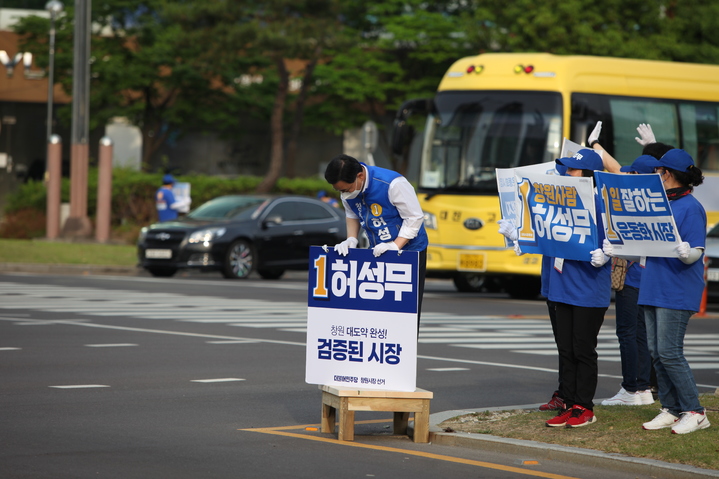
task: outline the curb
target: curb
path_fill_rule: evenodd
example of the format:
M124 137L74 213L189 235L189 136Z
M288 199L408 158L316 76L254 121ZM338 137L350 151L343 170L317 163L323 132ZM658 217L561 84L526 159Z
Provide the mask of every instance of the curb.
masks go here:
M681 464L668 463L651 459L633 457L620 454L532 441L498 437L485 434L465 433L446 433L438 425L447 419L457 416L487 411L498 411L518 409L537 409L541 404L526 405L495 407L441 412L430 415L430 442L436 444L463 447L528 456L537 459L553 460L635 474L641 474L671 479L719 478L719 471L699 468Z
M13 272L17 273L54 274L104 275L113 275L134 276L139 275L142 271L139 267L135 266L103 265L43 264L45 263L0 263L0 272L6 273Z

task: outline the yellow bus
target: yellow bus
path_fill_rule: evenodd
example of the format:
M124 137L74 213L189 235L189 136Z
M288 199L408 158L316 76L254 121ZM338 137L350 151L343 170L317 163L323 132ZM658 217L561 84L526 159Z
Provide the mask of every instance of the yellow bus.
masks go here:
M419 151L417 189L429 237L427 276L452 278L459 291L505 290L513 297L535 297L539 292L540 257L536 255L517 256L505 246L496 224L500 216L495 169L552 161L559 156L564 137L583 145L597 121L602 120L601 145L622 164L628 164L641 154L642 147L635 140L639 123L650 123L657 140L688 151L715 187L701 185L695 193L708 211L710 225L719 219L719 117L719 66L584 56L561 56L532 53L489 53L460 59L451 66L442 79L434 99L408 100L397 113L393 134L393 150L397 155L412 150ZM411 115L427 114L423 133L412 142Z

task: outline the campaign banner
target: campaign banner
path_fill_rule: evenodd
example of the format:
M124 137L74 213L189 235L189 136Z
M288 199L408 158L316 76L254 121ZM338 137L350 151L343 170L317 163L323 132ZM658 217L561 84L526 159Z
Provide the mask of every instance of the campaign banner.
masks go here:
M676 257L675 248L681 241L662 182L658 174L629 175L595 172L595 177L601 201L601 207L605 215L605 235L617 255L648 257Z
M417 328L419 271L419 253L408 251L401 252L389 251L378 257L374 257L371 249L350 249L348 256L341 256L332 249L313 246L310 250L310 265L308 279L308 309L306 353L306 383L313 384L397 391L416 391Z
M502 219L512 221L515 226L519 225L518 214L520 204L519 199L517 181L517 176L521 177L521 172L533 172L558 175L559 174L556 170L556 162L552 161L543 163L513 168L495 168L498 188L500 207ZM505 245L511 247L514 243L505 237Z
M587 261L591 258L590 252L599 247L596 212L591 178L551 175L529 172L522 172L517 178L520 204L518 222L518 242L522 252L541 254L558 258Z

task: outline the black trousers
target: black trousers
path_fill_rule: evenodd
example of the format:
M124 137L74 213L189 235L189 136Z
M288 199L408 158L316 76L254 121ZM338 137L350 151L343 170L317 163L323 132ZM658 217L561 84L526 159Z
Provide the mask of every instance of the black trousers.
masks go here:
M598 334L603 322L605 313L608 308L594 308L575 306L556 302L556 337L560 360L561 384L563 398L567 407L578 405L593 411L593 400L596 390L598 378L598 356L596 351Z

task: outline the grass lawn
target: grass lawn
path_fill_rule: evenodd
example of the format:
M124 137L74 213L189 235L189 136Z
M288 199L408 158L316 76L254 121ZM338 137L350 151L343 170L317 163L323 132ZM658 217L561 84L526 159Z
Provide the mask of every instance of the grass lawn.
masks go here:
M596 423L581 428L547 427L545 421L555 416L557 412L542 412L538 410L523 410L502 412L492 411L471 414L449 419L439 425L447 430L469 432L591 449L630 456L648 458L671 463L679 463L707 469L719 470L719 395L705 394L699 397L711 423L709 428L683 435L672 434L670 428L648 431L642 430L642 423L649 421L659 413L660 406L657 400L654 405L640 406L595 406Z
M30 263L63 264L107 265L116 266L133 266L137 265L136 246L122 245L101 244L89 242L59 242L40 240L28 240L0 239L0 263Z

